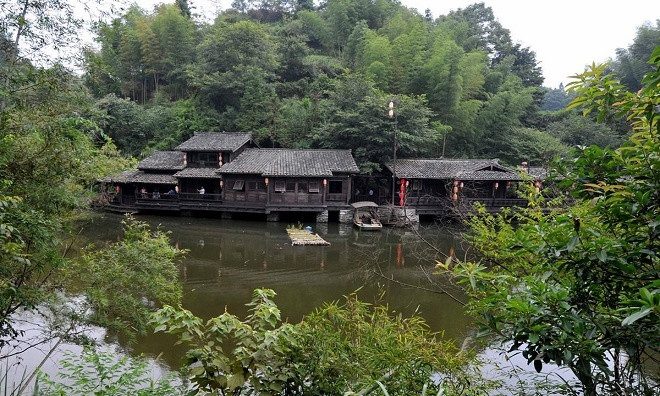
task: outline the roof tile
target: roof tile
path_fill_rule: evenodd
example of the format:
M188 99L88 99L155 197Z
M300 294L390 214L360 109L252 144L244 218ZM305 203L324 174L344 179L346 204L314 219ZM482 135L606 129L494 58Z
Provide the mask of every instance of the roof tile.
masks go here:
M258 174L264 176L293 176L316 177L326 177L338 173L358 173L359 170L349 150L275 149L247 149L233 161L222 166L218 172L225 174Z
M402 159L397 161L396 166L396 176L400 178L415 179L450 179L473 180L520 180L521 178L517 171L508 168L502 165L496 159ZM395 168L391 162L385 165L391 172Z
M199 132L194 134L191 138L185 141L175 148L178 150L183 151L236 151L251 140L251 133L227 132Z
M138 169L143 170L180 170L184 168L184 153L179 151L156 151L138 163Z
M186 168L174 174L174 177L179 178L205 178L212 179L214 178L219 179L221 174L217 174L218 168Z
M154 184L161 184L176 185L177 181L173 176L166 174L146 173L139 170L128 170L130 171L125 171L117 175L108 176L100 180L103 182L110 183L131 183Z

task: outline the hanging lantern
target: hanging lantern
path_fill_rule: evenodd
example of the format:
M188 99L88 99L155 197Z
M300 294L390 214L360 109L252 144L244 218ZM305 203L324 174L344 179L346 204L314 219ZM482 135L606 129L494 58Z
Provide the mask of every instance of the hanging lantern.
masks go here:
M223 188L224 182L225 181L221 180L219 182L220 188Z
M120 193L121 191L121 187L118 185L116 185L115 188L116 193Z
M326 187L327 185L327 179L323 179L323 186Z
M497 189L499 188L499 183L497 182L494 183L494 188Z
M187 155L184 151L184 153L182 153L183 157L183 164L185 168L187 165Z
M269 183L269 179L266 177L264 180L265 185L267 186Z
M464 183L462 182L461 181L459 187L462 189L464 187Z

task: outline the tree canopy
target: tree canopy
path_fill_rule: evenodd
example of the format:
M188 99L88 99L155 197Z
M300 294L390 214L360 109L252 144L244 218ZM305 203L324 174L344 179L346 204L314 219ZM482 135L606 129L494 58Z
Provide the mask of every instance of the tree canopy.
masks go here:
M436 18L413 11L392 0L329 0L317 6L305 1L233 1L232 8L219 13L212 24L195 23L187 13L185 4L161 5L149 13L134 6L119 18L100 24L96 32L99 49L86 51L86 84L97 97L102 108L114 102L103 131L114 137L122 152L135 155L151 147L171 147L182 134L167 127L146 132L143 120L153 107L177 108L184 99L193 113L209 114L213 122L198 123L196 127L252 132L259 143L268 146L317 148L332 147L353 149L363 170L376 172L391 155L394 123L387 118L386 105L396 98L401 156L439 156L443 139L446 144L445 155L453 157L470 156L498 157L512 163L541 157L518 146L514 136L523 128L536 128L527 119L538 110L542 96L542 73L533 51L514 42L509 31L498 22L491 8L479 3ZM543 142L552 138L543 129L533 132Z

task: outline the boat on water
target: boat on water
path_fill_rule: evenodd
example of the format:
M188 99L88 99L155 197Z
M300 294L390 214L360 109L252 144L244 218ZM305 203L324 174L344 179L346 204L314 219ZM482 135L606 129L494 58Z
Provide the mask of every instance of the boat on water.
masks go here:
M360 202L356 202L350 205L354 208L354 216L353 221L356 227L357 227L361 230L378 231L382 229L382 224L379 218L378 211L378 206L376 203L368 201L362 201Z

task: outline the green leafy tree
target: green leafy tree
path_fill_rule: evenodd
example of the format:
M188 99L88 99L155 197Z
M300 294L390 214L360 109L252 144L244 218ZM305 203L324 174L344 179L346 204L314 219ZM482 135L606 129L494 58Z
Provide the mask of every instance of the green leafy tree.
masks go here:
M565 90L563 83L560 83L559 87L555 89L551 88L546 88L544 96L540 106L540 109L544 111L558 111L563 109L567 107L573 98Z
M95 246L88 246L79 259L74 260L63 269L63 275L70 283L67 288L67 292L85 294L89 305L92 309L91 322L129 334L134 331L145 332L152 308L168 304L179 304L182 293L178 278L177 260L185 253L171 246L169 235L161 230L152 231L146 223L128 217L123 221L124 233L122 240L102 249Z
M180 10L181 14L190 19L192 15L190 6L188 2L188 0L175 0L175 4L178 9Z
M566 116L559 120L548 124L547 131L550 135L555 136L565 144L572 147L596 145L602 147L617 148L623 141L623 137L616 131L611 128L607 125L597 123L590 119L571 112Z
M253 292L253 301L246 305L250 308L250 313L244 321L227 312L205 323L189 311L166 306L155 314L152 322L156 332L166 332L180 336L180 342L187 344L190 348L186 355L186 364L194 389L198 392L208 392L237 393L249 389L259 392L272 393L280 393L287 389L296 389L296 371L292 361L292 352L297 345L299 334L293 325L281 322L280 311L272 299L276 294L271 290L258 289ZM226 350L228 341L234 346Z
M66 263L64 256L68 250L69 220L90 201L90 186L99 178L129 166L133 163L120 157L110 142L98 147L92 139L100 136L100 129L89 117L94 113L93 102L78 79L60 68L40 69L25 63L20 66L27 79L21 81L11 80L9 86L3 86L13 91L0 114L0 214L3 246L0 254L0 346L15 341L13 315L22 310L30 311L54 295L61 279L56 276Z
M654 394L654 386L643 363L646 356L656 354L658 345L660 302L658 272L658 237L660 162L659 117L656 110L660 73L660 51L656 51L650 60L654 70L644 78L644 88L636 93L629 92L612 76L605 73L607 67L594 65L568 86L577 95L571 106L602 121L617 117L626 117L636 131L623 146L615 150L592 147L582 150L573 162L559 164L561 189L570 193L573 200L564 208L545 205L542 197L530 192L531 208L515 214L481 215L471 219L470 241L481 253L480 261L455 263L451 260L438 266L452 269L471 297L470 310L489 334L506 343L512 351L518 350L538 372L549 362L570 369L578 380L585 395L608 394Z
M246 81L251 81L253 74L258 73L270 77L278 66L278 62L275 53L275 43L264 26L251 21L241 21L229 24L222 22L217 22L210 34L206 36L198 48L199 63L191 76L193 83L213 108L221 111L230 106L237 108L245 89Z
M65 352L65 356L58 362L62 369L58 375L59 380L55 380L45 374L40 374L34 394L38 396L86 396L90 394L108 396L132 395L141 396L182 396L186 393L181 386L176 386L172 377L163 378L157 381L150 378L147 359L124 357L117 358L115 353L99 352L91 348L85 348L80 356L71 352Z
M196 43L196 29L194 23L176 6L169 6L165 5L158 8L150 27L153 32L152 40L142 41L143 48L156 45L160 54L157 60L152 58L154 78L154 91L158 90L159 79L162 79L171 98L180 98L185 96L187 85L186 67L194 61L194 50Z
M449 395L460 395L470 377L461 369L470 358L453 344L439 339L419 317L404 318L399 315L393 315L387 306L374 306L359 301L355 295L348 296L345 302L328 304L306 317L298 324L281 323L281 312L273 301L276 293L267 289L258 289L254 291L248 315L244 321L227 312L205 322L182 308L165 307L155 314L152 322L156 331L178 335L181 342L190 346L185 363L196 392L291 394L301 392L305 394L342 394L346 391L375 388L378 380L387 385L389 393L395 395L410 394L410 389L421 389L426 386ZM470 384L473 395L485 395L488 383L474 379ZM433 373L441 373L444 379L441 384L430 382Z
M656 19L655 24L647 23L639 27L632 44L626 48L618 48L616 51L616 56L611 66L613 70L619 77L622 84L632 91L637 91L642 88L642 79L646 73L652 71L652 67L646 62L660 42L660 19Z
M389 395L410 395L415 390L426 387L434 393L451 395L460 394L467 378L462 370L469 357L467 353L459 351L454 344L443 340L438 335L430 331L422 319L416 316L405 318L400 315L393 316L387 306L369 304L358 300L357 295L352 293L343 302L328 304L309 315L298 325L301 336L299 351L308 382L306 389L310 394L342 394L347 391L357 392L376 387L377 380L385 384ZM470 386L473 395L486 394L484 383L475 377ZM432 383L428 380L434 372L442 373L444 380L439 383Z
M372 84L361 79L356 75L348 78L340 83L330 99L322 109L322 122L315 137L314 146L353 149L353 154L362 170L366 172L380 170L381 164L392 157L395 125L393 120L387 117L387 106L392 97L374 88ZM430 154L437 151L441 144L440 136L430 125L431 113L423 97L399 95L395 99L397 117L396 121L398 152L401 157Z
M137 103L128 99L123 99L118 97L113 94L110 94L98 101L97 106L102 112L98 119L98 123L106 135L110 137L117 145L120 151L126 155L134 156L140 153L143 142L150 140L153 137L151 131L145 130L141 124L141 119L142 111Z

